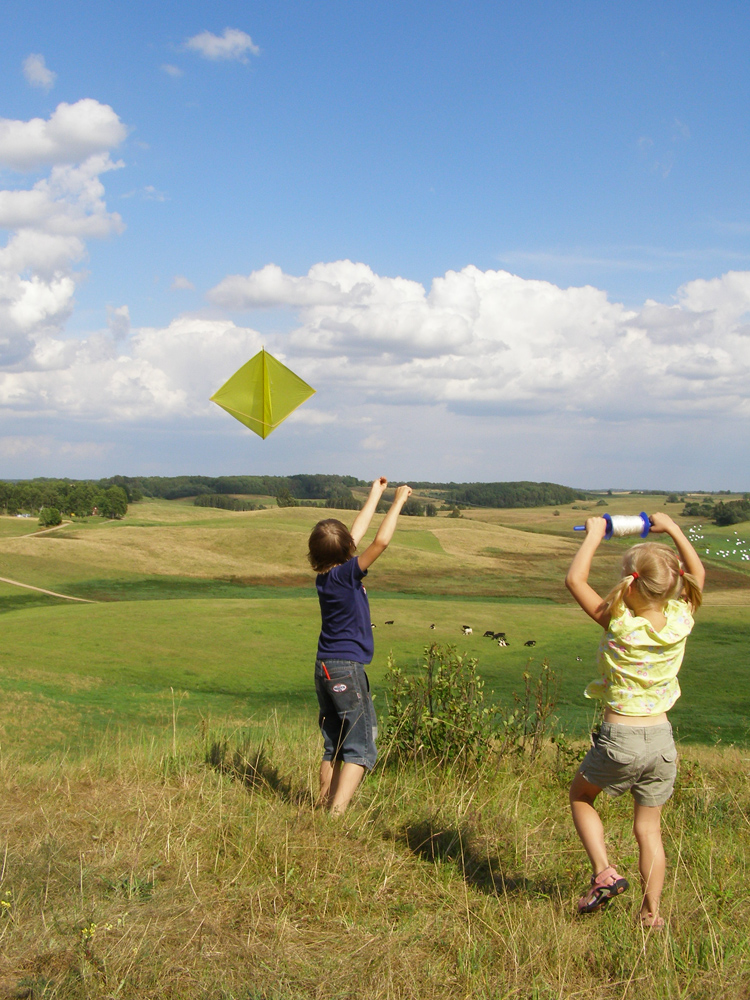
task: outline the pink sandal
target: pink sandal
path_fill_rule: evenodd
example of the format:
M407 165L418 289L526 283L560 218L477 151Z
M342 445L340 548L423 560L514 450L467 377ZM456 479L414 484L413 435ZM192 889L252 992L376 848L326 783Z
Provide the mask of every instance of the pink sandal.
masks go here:
M590 913L606 906L611 899L625 891L629 886L628 881L617 873L614 867L610 866L591 878L591 886L588 892L578 902L578 914Z

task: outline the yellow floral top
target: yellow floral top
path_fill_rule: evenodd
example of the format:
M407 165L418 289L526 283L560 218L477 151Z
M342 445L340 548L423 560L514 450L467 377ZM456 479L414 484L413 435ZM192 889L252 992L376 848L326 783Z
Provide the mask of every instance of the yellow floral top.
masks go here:
M647 619L637 616L624 605L620 614L611 620L599 646L598 656L601 678L590 683L585 690L585 697L603 701L608 708L619 714L633 716L657 715L669 711L681 694L677 676L683 659L686 641L695 623L689 605L680 600L669 600L664 609L667 624L658 632Z

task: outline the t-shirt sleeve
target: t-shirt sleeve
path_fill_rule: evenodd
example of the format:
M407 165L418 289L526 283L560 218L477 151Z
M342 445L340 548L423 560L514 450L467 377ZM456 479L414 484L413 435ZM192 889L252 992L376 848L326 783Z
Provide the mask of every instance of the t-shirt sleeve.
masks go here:
M335 567L330 571L331 577L339 584L345 586L353 587L367 575L367 570L362 571L359 565L358 558L355 556L345 563Z

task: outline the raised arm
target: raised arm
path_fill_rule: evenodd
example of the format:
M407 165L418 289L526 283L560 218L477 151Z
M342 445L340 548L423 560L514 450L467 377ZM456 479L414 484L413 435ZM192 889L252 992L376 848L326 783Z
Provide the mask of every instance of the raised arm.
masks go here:
M358 545L368 529L370 522L380 500L389 482L386 477L381 476L373 482L367 500L358 514L352 526L350 533L356 545Z
M686 569L695 579L702 591L705 581L705 570L702 563L693 546L680 528L669 515L662 513L657 513L649 517L652 526L651 531L655 533L666 533L670 535L678 550L680 558Z
M358 559L360 570L365 571L378 558L387 547L394 534L400 512L412 492L411 487L403 485L397 488L394 499L377 532L373 541Z
M604 628L608 627L611 614L601 610L602 598L588 583L588 579L594 554L606 533L607 523L603 517L593 517L586 520L586 536L571 564L565 579L565 585L582 608L590 617Z

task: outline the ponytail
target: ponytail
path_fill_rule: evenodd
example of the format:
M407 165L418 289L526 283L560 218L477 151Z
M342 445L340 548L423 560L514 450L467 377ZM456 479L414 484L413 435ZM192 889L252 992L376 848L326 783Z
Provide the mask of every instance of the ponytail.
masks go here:
M600 606L599 611L616 618L621 612L625 596L630 587L634 586L641 597L651 604L665 603L671 599L683 599L695 612L702 604L702 591L695 577L683 569L673 548L660 543L646 542L634 546L628 550L623 559L623 577L607 595Z
M619 582L605 597L601 605L599 610L606 613L611 617L616 617L620 614L625 595L627 591L636 578L632 573L623 577Z
M689 604L693 612L697 611L700 607L702 603L702 591L695 577L686 571L681 573L682 579L682 590L680 597Z

